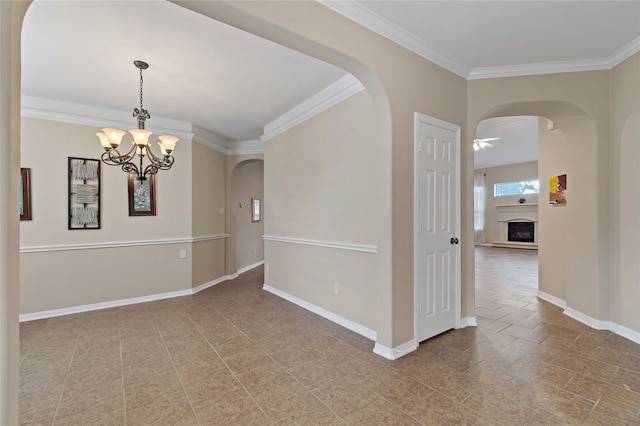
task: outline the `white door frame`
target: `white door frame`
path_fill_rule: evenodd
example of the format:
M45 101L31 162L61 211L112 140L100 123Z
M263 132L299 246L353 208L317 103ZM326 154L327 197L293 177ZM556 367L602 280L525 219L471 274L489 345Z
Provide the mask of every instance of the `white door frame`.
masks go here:
M419 343L419 315L416 303L419 297L418 292L419 252L417 243L419 236L419 221L418 184L419 158L417 154L420 142L419 137L419 128L421 123L445 129L456 133L455 139L456 153L455 163L456 171L456 188L457 197L455 201L455 217L454 221L457 234L460 235L460 209L461 195L460 191L461 185L460 153L461 139L461 130L460 126L450 123L416 112L414 116L414 191L413 207L414 229L413 233L414 245L414 301L413 305L414 313L414 336L415 346L417 347ZM456 265L455 290L456 294L455 301L455 329L460 328L461 324L461 284L460 280L461 272L460 245L456 245Z

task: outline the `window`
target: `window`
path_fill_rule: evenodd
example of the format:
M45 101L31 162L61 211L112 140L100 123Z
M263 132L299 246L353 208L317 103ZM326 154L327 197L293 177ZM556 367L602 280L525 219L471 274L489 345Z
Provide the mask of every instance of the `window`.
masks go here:
M526 181L508 182L498 183L494 184L494 197L506 196L515 195L532 194L536 194L539 192L538 187L538 180L532 180L530 181Z

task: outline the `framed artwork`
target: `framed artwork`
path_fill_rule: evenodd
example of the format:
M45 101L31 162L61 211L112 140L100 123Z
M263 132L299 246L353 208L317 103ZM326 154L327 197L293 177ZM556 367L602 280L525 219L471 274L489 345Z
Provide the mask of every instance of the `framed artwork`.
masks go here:
M100 229L100 160L70 157L68 159L68 229L72 230L89 229Z
M567 201L567 193L566 195L567 187L567 174L562 174L564 175L552 176L549 181L549 203L559 205L566 205Z
M146 180L137 180L135 174L130 173L128 179L128 196L129 216L156 216L155 195L155 174L148 175Z
M251 221L254 222L260 222L261 218L261 199L257 198L252 198L251 203Z
M20 208L20 220L32 220L31 195L30 168L21 168L20 181L20 200L19 204Z

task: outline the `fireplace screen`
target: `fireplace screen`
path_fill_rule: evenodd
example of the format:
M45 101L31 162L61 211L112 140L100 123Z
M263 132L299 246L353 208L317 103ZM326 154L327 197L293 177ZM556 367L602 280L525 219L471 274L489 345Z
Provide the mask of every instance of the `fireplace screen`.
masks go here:
M534 242L534 222L508 222L508 241L519 242Z

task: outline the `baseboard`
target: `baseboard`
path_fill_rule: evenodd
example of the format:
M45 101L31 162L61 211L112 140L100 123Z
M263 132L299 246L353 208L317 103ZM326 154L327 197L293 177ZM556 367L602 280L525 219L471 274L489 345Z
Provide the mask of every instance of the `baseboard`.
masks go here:
M192 290L180 290L182 291L171 292L139 297L99 303L78 306L37 312L26 314L22 314L18 317L20 322L24 322L50 318L86 312L111 308L154 301L194 294Z
M459 327L457 328L465 328L471 326L478 326L477 317L473 316L474 317L467 317L461 318Z
M568 316L588 326L597 330L610 330L611 325L612 323L608 321L603 321L595 319L589 316L571 308L565 307L563 313Z
M394 348L390 348L382 345L377 342L374 347L373 352L387 359L391 360L395 360L407 354L416 350L418 346L415 340L412 340Z
M312 304L306 301L269 285L265 283L263 287L264 290L299 306L350 330L367 338L374 341L377 339L377 335L376 331L363 326L325 309Z
M596 330L608 330L635 343L640 344L640 332L628 328L611 321L606 321L598 320L567 306L565 301L556 297L538 290L537 296L541 299L553 304L563 309L563 313L568 316Z
M537 297L552 304L561 308L566 308L566 302L563 300L542 291L538 290L537 293Z
M77 306L52 310L42 311L19 315L19 322L25 322L62 316L111 308L149 302L178 297L192 295L218 284L227 281L228 277L224 276L203 284L192 289L183 290L138 297L91 304Z
M640 344L640 332L633 330L615 323L610 323L609 330L616 334L621 336L632 341L637 344Z
M238 270L236 274L236 276L243 273L253 269L262 265L263 263L264 265L264 260L262 260L260 261L255 263L244 267Z
M19 322L25 322L62 316L117 307L166 299L196 294L206 289L221 283L238 277L239 275L263 264L265 261L260 261L239 270L236 274L224 276L200 285L192 289L178 291L139 297L78 306L37 312L25 314L19 315Z
M229 280L228 276L224 276L219 278L200 285L192 289L192 290L191 294L195 294L206 289L226 281Z

